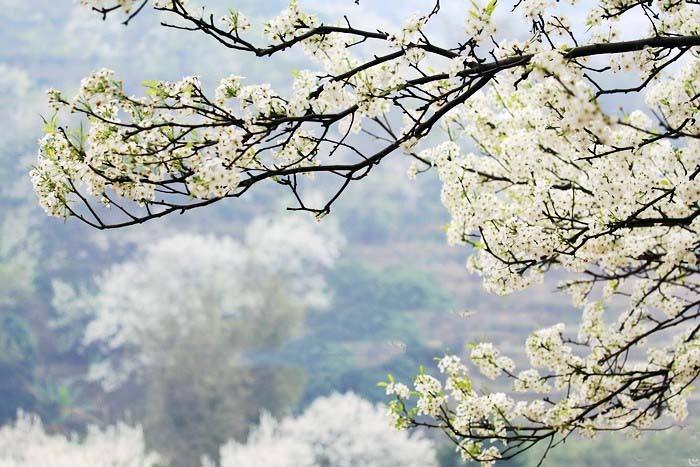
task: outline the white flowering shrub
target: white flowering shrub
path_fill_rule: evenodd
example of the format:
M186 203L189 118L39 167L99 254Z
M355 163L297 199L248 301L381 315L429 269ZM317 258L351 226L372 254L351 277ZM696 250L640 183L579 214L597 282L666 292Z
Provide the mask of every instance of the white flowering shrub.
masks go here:
M345 393L316 399L301 415L277 420L269 416L262 417L260 425L250 434L246 443L230 442L221 447L221 467L319 467L331 465L335 467L391 467L395 466L418 467L437 467L436 453L432 442L417 433L410 435L393 429L385 408L371 403L352 393Z
M157 0L151 5L178 22L176 26L204 33L233 50L266 58L300 46L318 66L296 74L289 94L233 76L224 78L211 98L195 76L176 82L150 82L145 97L130 96L111 70L100 70L86 78L74 98L53 90L48 95L59 114L42 140L32 178L41 204L51 215L77 218L98 228L122 227L239 196L268 179L291 190L299 208L323 217L347 186L366 176L385 158L403 154L413 159L409 178L434 167L443 183L442 201L451 216L447 240L472 248L468 268L483 276L485 289L502 295L528 287L553 270L568 277L561 285L582 311L581 326L572 333L559 324L533 333L525 343L529 366L521 368L489 342L473 347L470 359L485 377L509 380L523 397L475 390L466 366L453 355L440 362L441 378L419 374L412 389L394 380L387 383L397 427L427 426L446 432L466 459L487 462L509 458L542 441L552 447L575 431L592 437L600 430L620 430L635 435L668 413L677 421L686 418L686 394L700 371L698 269L700 213L700 120L700 6L694 1L603 0L575 3L576 8L546 0L516 2L511 17L520 19L530 32L499 31L493 18L511 5L473 2L466 16L464 32L452 46L430 40L431 21L442 13L438 1L430 11L409 17L403 27L387 32L345 20L330 24L300 9L296 2L261 27L267 42L258 45L243 14L234 11L220 19L177 0ZM300 186L313 182L314 175L340 178L339 188L318 206L307 203ZM117 10L133 16L150 2L84 1L104 15ZM62 115L70 110L86 119L87 131L78 133L63 125ZM625 94L639 95L634 108L608 111ZM375 147L357 143L360 129L375 136ZM437 129L444 130L444 142L435 145ZM584 25L576 13L588 10Z
M145 448L143 433L140 427L132 427L122 423L102 429L95 427L89 427L84 437L74 435L67 437L63 435L47 433L38 417L20 412L14 423L0 427L0 465L6 467L162 467L161 460L158 454L149 451Z
M319 467L331 465L335 467L393 467L399 465L409 467L437 467L436 453L433 443L418 433L410 434L393 429L385 407L373 404L352 393L332 395L315 400L301 415L277 420L268 414L264 414L259 425L250 434L246 443L239 443L232 440L221 446L219 464L205 457L201 461L202 466L237 467ZM38 417L19 412L15 423L0 427L0 463L5 467L89 467L161 467L169 464L158 454L146 449L142 429L121 423L103 428L89 427L85 436L48 434Z
M303 219L289 216L279 220L260 218L251 223L242 242L231 238L180 233L148 245L132 260L112 267L97 279L97 290L90 302L92 315L85 331L84 343L104 347L106 357L92 366L91 377L101 382L106 389L114 389L127 379L157 368L183 365L182 361L173 358L173 342L178 342L178 348L216 346L226 342L228 351L272 347L298 327L300 314L307 308L327 306L329 297L322 273L334 263L341 240L330 224L328 229L316 229ZM206 336L204 341L191 336Z

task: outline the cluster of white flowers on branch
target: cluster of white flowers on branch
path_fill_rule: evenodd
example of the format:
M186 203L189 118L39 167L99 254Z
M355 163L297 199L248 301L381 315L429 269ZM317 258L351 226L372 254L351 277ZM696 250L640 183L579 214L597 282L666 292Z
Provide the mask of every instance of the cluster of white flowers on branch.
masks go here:
M563 22L556 28L545 17L544 4L526 2L526 18L535 17L532 38L519 42L504 40L497 45L478 40L484 30L494 33L491 21L496 2L469 12L471 38L453 47L441 47L431 42L423 31L440 11L439 2L429 14L411 16L399 30L387 32L357 28L349 24L327 24L300 9L296 2L262 27L269 44L257 46L245 38L250 23L240 12L232 11L218 21L204 10L190 11L181 0L158 1L152 6L180 20L171 27L204 32L232 50L268 57L299 45L320 66L320 70L304 70L296 74L291 95L283 95L265 84L248 84L239 76L223 78L213 98L208 96L197 77L188 77L176 82L146 81L147 93L141 97L130 95L111 70L100 70L85 78L77 95L69 99L57 90L49 91L50 101L59 114L48 122L32 178L42 205L51 216L74 216L98 228L120 227L210 204L227 197L239 197L256 184L270 179L291 189L300 208L322 217L350 183L363 177L384 158L402 149L415 157L413 149L444 118L503 73L529 74L533 55L541 52L540 63L558 48L583 71L586 57L634 52L651 78L664 68L700 41L690 19L697 19L697 9L685 2L654 13L655 34L632 41L579 45ZM313 173L340 179L336 189L321 206L306 206L298 187ZM132 14L137 2L84 1L103 13L119 10ZM61 115L68 110L87 119L87 131L69 129L62 124ZM373 135L380 146L369 154L358 149L358 130ZM405 125L397 129L391 121L397 112L403 114ZM571 124L585 125L585 112L569 118ZM610 7L602 5L594 11L610 13ZM602 41L596 33L586 39Z
M700 370L700 301L698 275L700 252L700 184L695 180L700 171L700 59L692 57L675 76L650 85L645 96L649 107L658 110L659 123L642 110L617 118L603 112L594 97L602 92L586 81L584 70L558 51L537 54L530 62L529 76L523 80L519 73L503 73L492 86L449 114L444 122L451 135L475 140L479 153L464 153L452 140L418 154L437 168L443 185L442 200L452 217L448 230L449 242L470 244L474 249L467 266L483 276L486 290L503 295L539 282L549 270L563 269L573 277L560 285L583 311L577 336L567 335L563 324L534 332L525 342L530 367L517 372L513 361L501 355L490 342L476 345L469 354L472 362L486 378L510 378L513 391L527 393L523 400L501 393L481 393L475 389L465 365L455 356L446 356L439 365L444 381L422 374L415 379L415 402L406 386L389 381L387 393L397 396L392 405L398 427L427 425L442 428L459 447L465 460L488 462L513 456L544 439L554 445L575 432L594 437L598 431L622 430L636 436L665 414L680 422L687 416L686 398ZM605 321L604 313L618 306L619 315ZM546 394L533 402L532 394Z
M89 427L84 437L48 434L37 416L20 413L13 424L0 427L0 463L5 467L33 467L37 466L54 467L157 467L162 465L160 457L155 453L148 451L145 446L143 433L140 427L132 427L122 423L102 429L95 427Z
M558 325L532 333L526 344L530 367L517 372L514 362L489 343L475 346L470 359L487 378L511 378L514 391L527 393L521 401L502 393L479 393L474 387L465 367L454 355L441 360L442 380L420 373L412 391L400 382L387 382L397 427L427 426L443 430L457 445L465 458L487 462L514 456L542 440L553 445L575 432L592 435L601 430L643 431L666 413L682 421L688 389L700 371L700 286L698 282L700 174L700 6L694 1L603 0L590 6L586 34L570 24L565 7L546 1L522 1L514 8L532 28L525 41L501 36L491 18L500 6L494 0L467 12L465 38L452 47L438 46L427 37L428 25L440 12L439 1L428 14L411 16L403 27L392 32L357 28L349 23L326 24L294 3L263 27L268 43L258 46L247 39L248 20L236 11L218 21L200 10L192 12L179 0L155 3L154 7L179 19L172 27L203 32L232 50L268 57L299 45L322 69L296 73L291 96L283 96L267 85L247 85L236 75L222 80L212 100L194 77L174 83L151 82L147 97L130 97L109 70L87 77L75 99L65 99L57 90L50 93L53 104L87 118L88 133L70 131L56 119L49 122L32 177L42 205L53 215L74 216L98 228L124 226L241 195L257 183L270 179L291 189L300 208L323 216L349 184L365 176L386 157L402 151L415 159L410 175L435 167L443 184L442 200L452 216L447 240L472 245L469 267L483 276L486 289L502 295L528 286L555 268L573 276L560 286L569 292L584 315L576 337ZM320 207L306 206L298 187L311 172L340 178L339 189ZM614 115L605 111L612 97L644 91L648 108ZM616 23L631 18L645 18L631 40L619 41ZM104 14L120 9L132 15L133 2L89 2ZM355 144L357 130L374 136L378 147L368 150ZM619 72L631 72L639 85L610 87ZM426 136L441 126L448 141L428 149ZM94 199L101 199L119 219L105 215ZM621 300L624 304L616 317L604 318ZM401 115L405 125L395 129L395 117Z

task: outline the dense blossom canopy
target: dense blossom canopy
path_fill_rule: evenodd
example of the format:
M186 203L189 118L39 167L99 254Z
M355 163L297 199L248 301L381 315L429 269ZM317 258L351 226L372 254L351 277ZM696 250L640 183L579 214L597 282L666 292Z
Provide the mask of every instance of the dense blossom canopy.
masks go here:
M200 464L204 467L319 467L331 465L335 467L393 467L398 465L410 467L437 467L437 460L433 442L418 434L409 434L392 429L386 411L382 406L373 404L352 393L332 395L317 399L299 416L276 420L268 414L263 414L260 425L252 430L245 444L230 440L221 447L221 461L217 463L205 457ZM0 461L4 467L156 467L170 465L160 455L146 448L142 429L121 423L101 429L90 426L84 436L66 436L49 434L37 416L20 413L13 424L0 427Z
M262 27L267 43L256 46L250 21L236 10L219 19L180 0L156 0L152 6L174 18L171 27L201 31L232 50L268 57L299 45L320 68L297 72L288 95L233 75L222 79L213 96L208 96L195 76L176 82L148 82L145 97L131 96L111 70L99 70L84 80L75 98L50 90L50 100L59 112L71 111L87 119L87 131L70 130L58 117L48 122L32 178L42 206L52 215L78 218L98 228L124 226L242 195L261 181L272 180L292 190L299 209L323 216L348 185L365 176L386 157L403 153L414 160L409 177L435 167L443 184L442 199L451 216L448 241L472 246L468 268L483 276L486 289L499 295L522 289L554 270L567 277L561 286L583 312L578 332L571 334L560 324L534 332L525 343L530 366L522 369L489 342L471 348L471 362L488 378L509 378L518 396L476 390L460 357L451 354L439 361L440 379L420 373L411 389L391 379L386 388L398 427L428 426L445 431L465 458L487 462L512 456L543 440L551 446L575 432L593 436L599 431L623 430L636 435L667 413L680 422L687 416L686 397L700 370L700 286L698 282L700 173L700 6L694 1L603 0L569 5L543 0L521 0L513 8L531 32L510 37L498 30L493 14L510 5L475 3L467 14L462 39L454 46L439 46L429 38L431 20L441 14L439 1L431 11L411 16L400 29L386 32L345 22L327 23L300 9L296 2ZM309 206L299 190L317 174L341 180L337 188L320 206ZM120 9L131 18L149 2L83 0L104 15ZM359 150L357 132L373 135L376 148ZM620 95L640 96L614 111ZM584 26L576 20L571 9L588 11ZM435 145L437 129L443 129L444 141Z
M319 467L331 465L335 467L358 467L362 466L383 467L403 466L410 467L437 467L435 451L432 442L418 434L410 435L390 429L390 421L384 408L373 404L351 393L318 398L299 417L289 417L278 421L268 416L262 418L261 424L250 434L247 443L229 442L221 448L221 467Z
M227 237L180 234L146 245L134 259L112 267L98 278L96 293L76 298L64 286L56 287L55 303L67 321L87 320L84 343L105 349L106 358L92 364L90 377L101 382L106 389L114 389L130 378L163 366L177 366L179 362L173 360L174 345L186 351L187 346L211 345L214 352L221 342L229 342L229 349L271 348L293 334L305 309L326 307L330 298L322 274L334 264L342 240L331 224L320 230L298 216L281 219L259 218L250 223L243 242ZM189 339L190 334L205 338ZM235 351L226 358L236 359Z
M149 452L145 446L143 433L140 427L132 427L122 423L102 429L95 427L88 428L87 434L81 439L77 436L70 437L48 434L37 416L20 413L14 424L0 427L0 463L5 467L32 467L41 465L47 467L157 467L161 465L161 458L155 453Z

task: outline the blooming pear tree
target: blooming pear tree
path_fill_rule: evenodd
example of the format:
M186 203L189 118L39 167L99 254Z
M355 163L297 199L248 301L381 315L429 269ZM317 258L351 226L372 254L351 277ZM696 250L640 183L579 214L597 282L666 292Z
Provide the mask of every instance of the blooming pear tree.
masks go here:
M447 354L439 363L440 379L421 372L410 387L394 380L386 382L397 427L425 426L445 432L467 460L489 462L512 457L542 441L550 448L575 433L593 436L602 431L641 432L666 415L682 421L687 415L686 398L700 370L700 286L698 282L700 169L700 5L691 0L572 2L574 6L545 0L473 3L457 42L448 46L431 37L431 26L441 13L440 3L389 32L345 20L330 23L300 9L296 2L262 27L265 40L260 44L244 14L233 10L222 18L178 0L155 0L151 6L165 15L165 26L203 33L233 52L269 58L300 47L318 67L298 72L287 94L233 75L223 79L211 97L194 76L175 82L148 82L145 96L131 96L112 71L102 69L86 78L74 98L48 91L58 116L48 122L32 177L40 202L50 215L76 218L100 229L122 227L241 196L260 183L274 182L292 191L296 204L290 208L324 216L348 185L366 176L385 158L408 157L410 178L433 167L443 183L442 201L451 216L447 241L470 246L469 268L482 276L486 290L503 295L530 286L551 271L567 278L560 284L583 314L578 332L569 332L561 324L534 332L525 343L530 366L520 369L491 343L476 344L469 358L485 377L512 382L511 393L478 391L460 357ZM121 11L130 19L150 2L83 0L103 15ZM300 188L321 177L337 179L335 188L320 205L311 205ZM507 10L522 20L523 32L499 32L495 16ZM65 125L64 113L73 112L86 121L84 132ZM374 147L358 132L372 135Z
M341 239L330 223L324 231L312 228L303 218L290 217L280 220L258 218L248 227L243 243L234 238L181 234L148 244L135 259L113 266L97 279L97 292L80 308L89 315L83 343L104 349L105 358L92 364L90 378L100 382L108 390L115 389L127 380L140 377L163 367L183 367L187 355L194 356L204 352L206 361L218 349L226 349L224 360L238 361L237 351L273 348L295 333L306 309L325 307L330 298L322 275L334 264ZM69 318L76 313L70 302L65 304L61 312ZM179 351L184 355L173 357Z
M249 466L254 467L318 467L330 465L340 467L370 466L375 467L390 467L399 465L409 467L434 467L438 465L433 442L418 433L409 434L390 429L390 420L384 408L373 404L352 393L332 395L316 399L301 415L277 420L268 415L262 417L260 425L250 434L246 443L230 441L221 447L221 467Z
M74 436L69 437L48 433L37 416L23 413L19 413L16 421L12 424L0 427L0 463L6 467L30 467L40 465L48 467L158 467L163 465L161 457L156 453L146 449L142 428L121 423L101 429L94 426L88 428L86 435L82 437Z
M392 429L385 409L351 393L318 398L300 415L276 420L269 414L264 414L259 425L252 430L245 444L231 439L220 447L220 463L204 457L201 463L189 464L207 467L319 467L329 465L340 467L392 467L398 465L410 467L434 467L438 466L434 443L419 433L410 434ZM157 467L171 465L163 456L147 449L143 430L138 426L133 427L122 422L101 429L92 425L82 437L49 434L38 417L20 412L13 423L0 427L0 460L4 467L33 467L39 465L50 467Z

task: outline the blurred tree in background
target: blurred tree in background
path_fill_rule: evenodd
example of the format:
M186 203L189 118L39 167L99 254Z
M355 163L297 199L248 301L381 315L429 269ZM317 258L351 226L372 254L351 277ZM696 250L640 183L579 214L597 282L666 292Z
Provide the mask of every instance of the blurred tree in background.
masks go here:
M242 242L232 238L183 234L172 236L144 246L132 259L110 268L95 281L96 291L92 296L76 300L54 300L62 309L66 323L86 324L83 343L98 351L102 356L91 364L89 379L100 382L106 391L133 390L134 385L144 392L142 416L148 442L178 466L194 466L203 454L215 458L220 445L230 438L243 439L263 408L276 415L295 402L303 387L303 374L296 368L264 365L249 356L253 353L273 350L300 331L307 308L328 306L329 299L323 273L333 265L341 240L332 229L313 229L300 218L288 217L282 220L258 219L250 225Z
M102 429L94 425L88 426L85 436L81 438L71 435L51 433L41 422L38 417L20 412L14 423L0 427L0 464L4 467L35 467L39 466L56 467L163 467L162 458L157 454L149 450L145 445L142 429L121 423Z
M276 420L268 415L262 417L260 425L252 432L245 444L231 441L221 447L221 467L377 467L438 467L433 443L418 433L411 434L389 429L388 415L382 405L374 405L352 393L336 394L315 399L300 416Z

